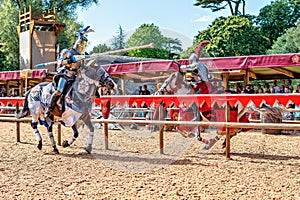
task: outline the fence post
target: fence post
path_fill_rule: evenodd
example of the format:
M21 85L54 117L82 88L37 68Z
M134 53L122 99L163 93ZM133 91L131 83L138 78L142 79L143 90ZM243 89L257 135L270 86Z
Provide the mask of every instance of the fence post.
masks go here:
M61 125L59 122L57 126L58 130L58 136L57 134L58 140L58 145L61 146Z
M228 127L226 127L226 159L228 159L229 161L230 157L230 128ZM230 105L228 101L226 101L226 111L225 109L226 117L226 121L227 123L230 122Z
M17 142L20 142L20 122L16 122L16 134ZM17 101L16 106L16 113L20 112L19 111L19 104Z
M110 112L110 108L111 102L108 100L105 100L101 101L101 103L102 115L104 119L108 119ZM105 149L108 149L108 123L104 123L104 135Z

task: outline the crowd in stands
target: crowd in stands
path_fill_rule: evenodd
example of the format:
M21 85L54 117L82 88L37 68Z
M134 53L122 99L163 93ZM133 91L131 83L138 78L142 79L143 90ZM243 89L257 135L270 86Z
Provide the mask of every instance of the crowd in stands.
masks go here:
M292 80L288 79L287 81L283 80L282 79L280 85L277 80L274 80L272 85L271 85L268 83L266 83L262 84L258 83L255 88L253 84L247 84L244 89L239 82L237 82L234 87L234 91L237 93L253 94L272 93L300 93L300 85L298 85L295 89L292 85Z
M12 89L9 93L9 95L7 92L5 86L2 86L1 91L1 97L19 97L19 93L18 89Z

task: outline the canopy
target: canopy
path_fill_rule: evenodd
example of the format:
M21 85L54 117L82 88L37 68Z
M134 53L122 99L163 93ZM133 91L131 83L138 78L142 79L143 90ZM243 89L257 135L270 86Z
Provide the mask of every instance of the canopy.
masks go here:
M210 73L215 74L216 77L223 73L229 73L231 80L241 80L247 71L252 79L277 79L300 78L300 53L295 53L293 54L283 54L269 55L247 56L227 57L211 58L205 58L199 59L208 66ZM188 60L178 60L174 61L168 60L156 60L152 61L147 61L117 64L104 65L109 74L114 75L124 76L135 81L145 82L147 81L165 78L178 69L176 62L182 65L184 64L188 64Z
M22 79L21 77L22 71L2 71L4 72L0 72L0 80L18 80ZM41 70L33 70L27 71L28 73L28 79L46 78L47 74L47 70L45 69Z

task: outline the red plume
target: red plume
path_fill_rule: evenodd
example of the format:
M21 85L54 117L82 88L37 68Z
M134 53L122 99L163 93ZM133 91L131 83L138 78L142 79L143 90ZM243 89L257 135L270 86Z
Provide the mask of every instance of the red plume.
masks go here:
M200 42L196 49L196 55L198 60L201 56L201 52L204 47L208 44L212 42L208 40L203 40L205 41Z

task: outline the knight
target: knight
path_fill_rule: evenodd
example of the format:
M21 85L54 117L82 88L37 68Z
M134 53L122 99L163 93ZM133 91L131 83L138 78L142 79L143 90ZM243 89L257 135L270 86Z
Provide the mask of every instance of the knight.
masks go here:
M85 34L94 31L88 26L79 32L79 36L72 48L62 50L57 61L57 74L53 78L52 84L55 90L52 94L50 100L49 106L45 112L45 117L49 117L54 109L57 102L60 98L67 90L71 86L75 79L78 71L83 64L83 59L78 59L78 55L84 55L85 51L86 44L88 40Z
M189 60L189 64L187 65L183 65L179 68L185 73L185 76L186 80L194 83L193 85L192 83L193 89L193 93L197 94L198 93L204 94L208 94L210 93L210 89L209 78L212 78L212 76L209 72L207 65L206 65L199 60L201 58L202 50L207 44L212 43L208 40L204 40L206 41L203 41L197 46L196 53L192 53L188 60Z

